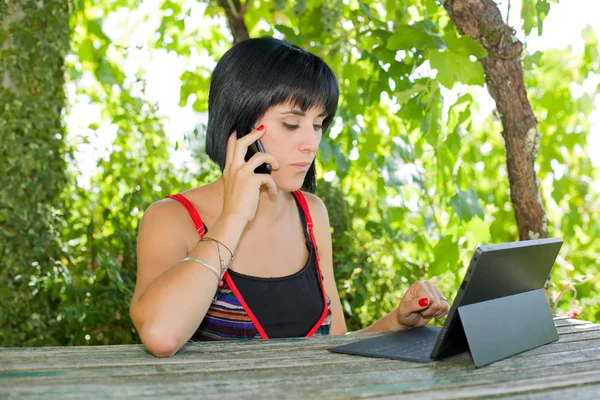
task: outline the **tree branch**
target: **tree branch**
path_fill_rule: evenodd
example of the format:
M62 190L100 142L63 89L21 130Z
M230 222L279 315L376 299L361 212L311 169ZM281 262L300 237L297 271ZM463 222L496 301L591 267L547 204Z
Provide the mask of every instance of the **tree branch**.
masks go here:
M485 73L485 78L488 90L495 102L503 127L502 134L505 140L507 165L512 202L521 240L548 237L548 219L543 207L534 166L540 134L537 129L537 122L527 96L521 63L522 43L515 37L513 29L504 22L496 3L492 0L446 0L444 6L460 33L468 36L480 43L488 51L488 56L481 60Z
M246 0L245 5L241 7L240 0L218 0L219 5L223 8L227 16L228 24L232 34L234 43L248 39L249 39L249 33L244 21L243 17L250 5L251 0Z

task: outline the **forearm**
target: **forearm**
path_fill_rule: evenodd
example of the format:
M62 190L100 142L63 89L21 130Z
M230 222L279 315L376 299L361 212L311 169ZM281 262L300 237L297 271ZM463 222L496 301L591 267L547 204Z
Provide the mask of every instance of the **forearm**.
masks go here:
M181 261L160 275L132 305L132 314L138 317L134 319L143 343L156 355L168 355L175 352L189 340L204 318L218 287L219 280L212 270L195 261ZM244 225L232 218L216 222L208 236L221 242L234 252L243 230ZM200 241L188 255L201 260L214 267L217 271L221 270L219 255L215 242ZM221 256L226 265L230 262L230 253L221 246L220 250Z
M387 314L368 327L358 331L349 332L346 334L367 333L377 333L375 332L386 333L400 330L404 330L409 329L399 324L397 317L397 309L394 309L393 311Z

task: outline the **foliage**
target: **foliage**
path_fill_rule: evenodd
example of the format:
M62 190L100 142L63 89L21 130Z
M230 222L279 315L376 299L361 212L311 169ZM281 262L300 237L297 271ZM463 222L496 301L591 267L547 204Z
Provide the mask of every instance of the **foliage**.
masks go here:
M433 0L336 2L336 7L320 0L254 1L243 18L251 36L273 35L290 41L324 58L337 74L342 94L336 122L320 145L318 193L328 205L333 229L335 272L350 330L366 326L391 310L412 281L433 278L450 299L456 291L473 250L478 244L518 240L511 204L500 123L495 117L481 118L472 88L484 84L483 70L478 60L487 54L477 43L458 34L445 11ZM201 169L172 168L169 156L174 150L167 140L157 107L146 100L144 70L125 74L124 67L137 53L128 43L109 38L102 28L105 19L116 12L133 13L134 3L81 1L73 17L73 55L68 64L69 85L77 91L71 103L88 100L101 109L101 116L89 120L89 132L117 132L109 156L98 161L99 172L87 186L77 184L76 164L69 172L70 185L62 195L68 211L61 220L68 255L61 276L53 277L47 287L62 288L60 299L64 330L47 335L48 343L124 343L138 340L128 317L128 305L135 278L135 236L142 211L161 197L215 179L216 170L201 153L202 127L178 146L190 148ZM584 29L585 54L578 56L568 51L549 51L526 55L524 65L529 96L543 133L536 165L552 234L566 240L548 292L554 311L565 312L576 308L587 320L600 321L598 269L600 249L599 223L592 216L600 211L600 194L590 186L600 178L587 157L586 138L596 93L575 94L572 88L598 72L600 61L593 31ZM198 113L206 112L210 70L196 61L198 54L218 59L229 47L230 34L217 23L223 12L216 2L198 3L164 0L151 13L157 27L144 49L156 55L174 54L188 66L181 78L180 106L191 104ZM522 24L526 33L542 26L547 0L523 2ZM74 152L87 139L70 138Z
M62 204L59 197L66 184L64 158L67 154L64 144L65 133L61 111L65 104L63 86L64 58L69 48L69 2L50 2L46 4L28 0L7 7L5 2L0 3L0 21L5 30L0 30L0 74L2 78L0 91L0 183L0 345L19 345L54 344L60 341L62 323L58 317L61 293L66 287L55 285L65 272L60 261L63 244L60 237L60 210Z

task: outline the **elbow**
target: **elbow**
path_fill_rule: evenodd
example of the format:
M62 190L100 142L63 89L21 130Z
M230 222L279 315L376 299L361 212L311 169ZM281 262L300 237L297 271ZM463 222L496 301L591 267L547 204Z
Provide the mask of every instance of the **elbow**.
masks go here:
M156 357L168 357L172 356L180 349L181 345L176 335L175 335L167 329L162 328L153 324L148 321L145 324L140 321L139 315L134 311L138 310L132 302L130 314L132 320L138 331L142 343L148 352Z
M177 338L173 335L155 328L150 328L140 333L140 337L144 346L149 353L156 357L172 357L181 347Z

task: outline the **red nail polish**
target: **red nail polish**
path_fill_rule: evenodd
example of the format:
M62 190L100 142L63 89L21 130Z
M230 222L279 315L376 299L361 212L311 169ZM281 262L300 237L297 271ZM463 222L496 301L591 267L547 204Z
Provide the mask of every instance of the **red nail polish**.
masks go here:
M429 302L428 298L421 298L418 303L420 305L418 306L424 307L428 306Z
M258 131L262 131L264 129L264 125L260 125L257 129Z

